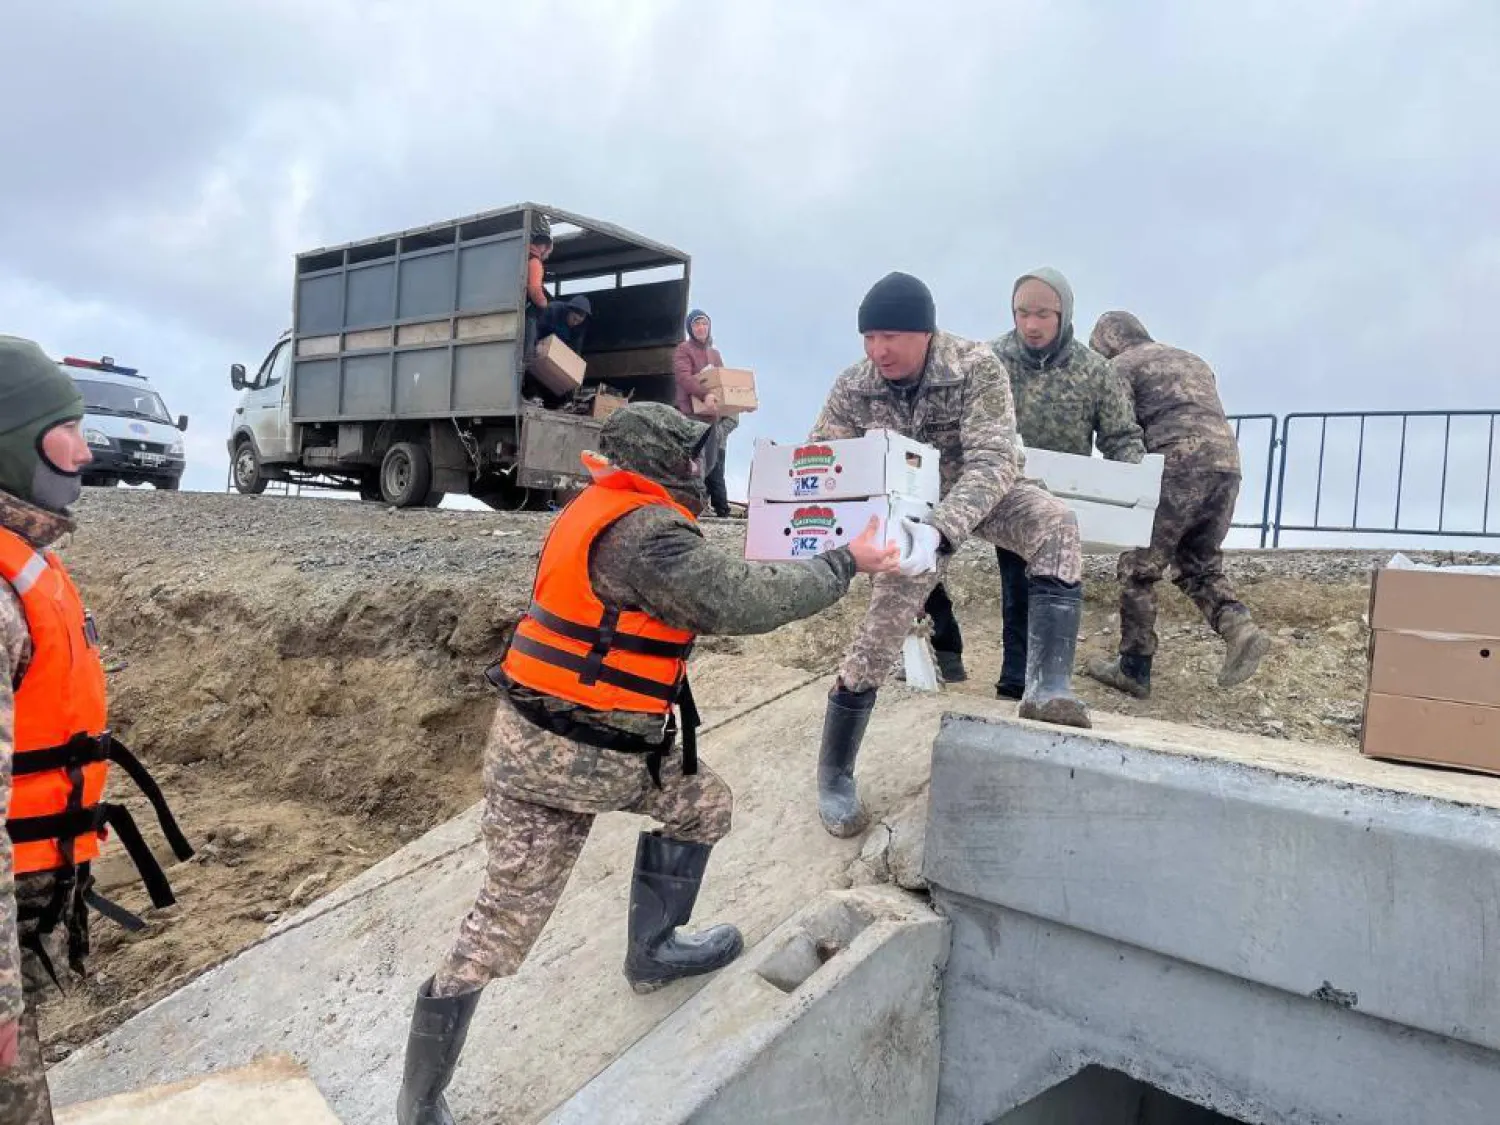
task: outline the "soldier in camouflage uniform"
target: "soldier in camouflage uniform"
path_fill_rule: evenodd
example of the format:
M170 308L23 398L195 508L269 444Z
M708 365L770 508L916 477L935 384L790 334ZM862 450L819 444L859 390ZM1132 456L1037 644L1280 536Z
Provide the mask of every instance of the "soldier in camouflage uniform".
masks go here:
M919 279L895 272L875 284L860 307L858 319L867 357L838 375L810 435L810 440L848 439L884 427L939 449L942 501L921 523L902 529L908 538L899 573L875 578L870 606L830 692L818 770L820 815L827 830L838 837L859 833L867 819L854 785L854 764L878 691L924 601L946 569L948 559L972 534L1020 556L1029 572L1030 644L1021 717L1088 728L1088 710L1069 687L1082 598L1082 556L1076 518L1066 504L1023 478L1009 381L993 351L986 345L938 331L932 294Z
M453 946L417 996L397 1116L401 1125L452 1125L444 1096L483 986L518 969L552 913L596 815L618 810L648 815L663 825L657 833L640 833L631 890L625 975L636 991L647 991L684 976L717 970L740 954L743 939L732 925L718 925L695 934L675 930L688 923L711 849L731 828L732 796L726 784L707 767L673 751L675 726L664 727L663 716L625 710L599 711L526 686L508 673L510 655L489 673L500 692L484 762L485 802L481 825L488 859L484 882ZM556 558L573 557L607 617L611 606L640 611L670 628L695 634L761 634L826 609L843 597L855 572L880 573L894 568L898 549L874 544L875 520L851 545L809 560L783 564L748 563L710 547L693 520L665 502L651 502L605 524L591 547L559 542ZM625 407L606 420L599 439L608 470L631 478L635 492L655 492L695 516L709 503L697 455L708 427L663 404L647 403ZM550 557L545 547L528 621L537 619ZM695 718L689 696L681 700L685 751ZM524 649L519 625L506 650Z
M1045 267L1020 276L1015 282L1011 299L1015 329L990 344L1008 372L1020 435L1026 447L1090 457L1096 442L1105 459L1138 464L1146 451L1127 387L1111 371L1103 358L1075 338L1073 323L1074 298L1070 284L1059 271ZM1001 698L1019 699L1023 695L1026 661L1027 604L1024 560L1012 552L997 547L1002 589L1003 645L1002 670L995 690ZM935 654L946 679L966 679L962 663L962 635L947 593L940 585L929 598L926 609L933 621Z
M80 429L84 403L78 390L33 343L0 336L0 525L40 552L74 528L67 508L80 494L79 468L91 459ZM53 1119L37 1028L36 1001L51 978L36 949L45 948L57 966L69 965L67 935L60 929L37 933L39 909L53 898L54 872L27 874L19 882L19 907L10 835L0 830L0 1121L7 1125L50 1125ZM32 659L33 647L28 621L15 587L0 579L0 811L9 814L15 746L15 695Z
M1127 312L1108 312L1098 319L1090 343L1130 386L1148 450L1164 455L1165 467L1150 547L1128 552L1118 561L1121 590L1121 639L1118 659L1090 661L1086 669L1092 678L1142 699L1149 695L1152 663L1157 644L1154 587L1170 564L1177 569L1173 582L1194 602L1210 626L1225 639L1226 651L1218 682L1233 687L1251 677L1270 648L1270 637L1253 622L1249 610L1237 599L1223 568L1222 543L1230 528L1241 480L1237 439L1226 418L1210 365L1191 353L1154 342L1138 319Z

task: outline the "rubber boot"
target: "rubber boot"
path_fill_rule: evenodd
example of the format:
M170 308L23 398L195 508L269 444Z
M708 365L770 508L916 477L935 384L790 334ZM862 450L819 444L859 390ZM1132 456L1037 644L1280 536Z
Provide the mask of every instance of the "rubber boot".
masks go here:
M451 997L437 998L430 993L434 981L430 978L419 987L410 1027L402 1087L399 1094L396 1114L399 1125L455 1125L444 1095L464 1044L470 1023L481 993L477 990Z
M854 777L854 769L860 745L876 700L876 689L872 688L862 692L850 692L837 683L830 693L826 711L817 774L819 815L825 829L835 837L846 838L862 832L868 821L867 813L858 797Z
M1151 690L1151 678L1152 656L1122 652L1117 658L1095 658L1089 661L1085 671L1090 677L1120 692L1142 699L1148 698Z
M1070 684L1082 606L1082 584L1065 585L1055 579L1043 578L1032 581L1028 612L1028 654L1026 688L1018 710L1018 717L1066 726L1090 728L1091 722L1086 704L1072 693Z
M1002 668L996 688L996 697L1017 700L1022 699L1026 683L1029 583L1027 578L1025 560L1011 552L997 547L1001 581L1003 627L1002 632Z
M1271 647L1271 637L1256 625L1247 612L1228 614L1220 630L1226 644L1226 652L1218 679L1219 687L1229 687L1242 683L1253 675Z
M968 677L963 662L962 653L934 648L934 654L939 672L944 683L957 683L966 681Z
M681 841L650 832L639 834L628 914L628 939L624 973L636 993L646 994L681 978L713 972L735 960L743 950L743 937L736 927L726 924L713 926L698 933L684 934L675 931L689 921L712 849L710 845Z

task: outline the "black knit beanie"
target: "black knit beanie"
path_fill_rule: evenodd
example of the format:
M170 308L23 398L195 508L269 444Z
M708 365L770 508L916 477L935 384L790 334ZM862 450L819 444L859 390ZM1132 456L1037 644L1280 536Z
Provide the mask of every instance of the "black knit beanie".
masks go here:
M860 306L858 316L858 329L860 333L880 331L937 332L934 299L928 287L916 277L900 272L892 272L875 284L867 294Z

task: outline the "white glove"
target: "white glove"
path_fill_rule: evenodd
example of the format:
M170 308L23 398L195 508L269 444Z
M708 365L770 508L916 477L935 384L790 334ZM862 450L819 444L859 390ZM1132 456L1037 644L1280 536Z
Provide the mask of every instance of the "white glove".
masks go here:
M936 571L938 550L941 543L941 533L934 527L910 517L901 517L899 531L902 550L898 563L898 570L902 575L911 577Z

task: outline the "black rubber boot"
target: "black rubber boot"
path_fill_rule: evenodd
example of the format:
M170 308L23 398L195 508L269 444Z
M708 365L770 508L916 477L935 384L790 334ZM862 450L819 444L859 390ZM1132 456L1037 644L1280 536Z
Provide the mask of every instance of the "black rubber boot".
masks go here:
M1116 659L1095 658L1087 663L1086 672L1090 677L1118 691L1142 699L1148 698L1151 690L1152 656L1122 652Z
M1018 717L1066 726L1090 728L1091 722L1086 704L1071 692L1071 676L1082 607L1082 583L1066 585L1051 577L1032 581L1028 613L1028 659L1025 691L1018 710Z
M928 596L924 608L933 625L931 641L935 659L944 682L957 683L967 680L967 675L963 662L963 637L951 600L943 584L939 583Z
M628 914L628 939L624 973L636 993L649 993L681 978L713 972L732 962L743 951L743 937L733 925L716 925L695 934L677 934L676 929L689 921L712 849L710 845L681 841L650 832L639 834Z
M452 997L436 998L431 993L433 981L430 977L419 989L411 1021L402 1086L398 1099L397 1118L399 1125L455 1125L444 1096L465 1041L481 992L477 990Z
M938 670L944 683L958 683L968 679L961 652L948 651L934 647L934 656Z
M876 689L872 688L862 692L850 692L837 683L830 692L825 717L817 774L819 815L825 829L833 836L844 838L859 834L867 824L867 813L858 797L854 777L854 768L861 743L876 701Z
M997 558L1000 570L1002 601L1002 668L996 687L996 697L1017 700L1023 697L1026 681L1028 618L1030 593L1025 560L1011 552L997 547Z

